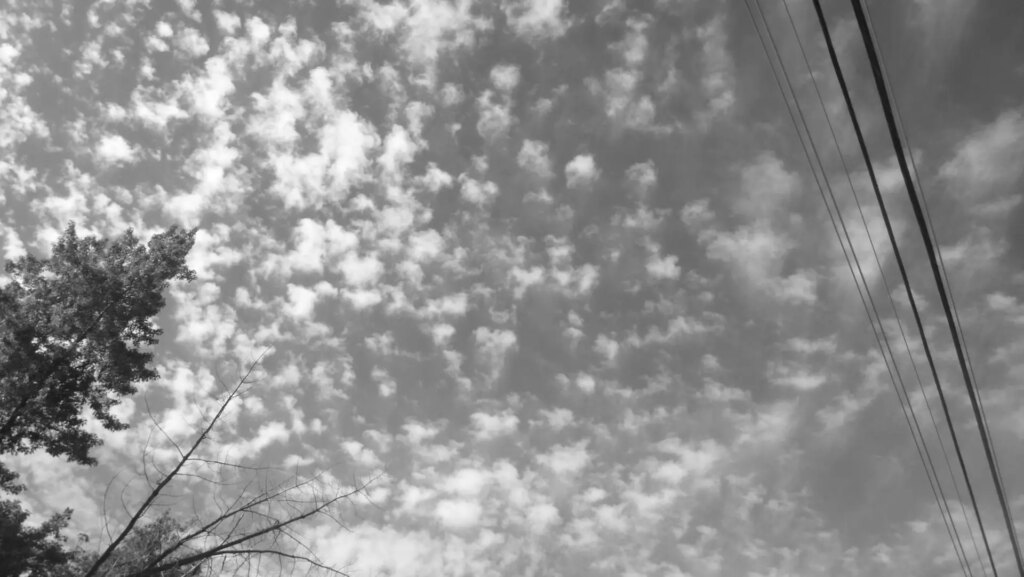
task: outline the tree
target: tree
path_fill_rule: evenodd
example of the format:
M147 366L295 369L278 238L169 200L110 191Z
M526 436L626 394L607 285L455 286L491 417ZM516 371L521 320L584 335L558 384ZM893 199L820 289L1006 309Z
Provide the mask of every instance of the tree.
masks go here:
M83 408L88 407L105 428L116 431L125 427L110 411L120 398L135 393L135 384L156 378L149 347L157 343L161 330L151 321L166 304L162 293L172 279L192 280L196 274L185 266L185 257L193 245L195 230L187 231L175 227L155 237L144 247L130 230L113 243L94 238L79 238L72 222L57 243L49 260L27 256L7 264L6 271L13 281L0 289L0 454L26 453L41 449L80 464L94 464L89 452L99 439L84 430Z
M155 520L136 526L130 535L107 560L99 574L105 577L121 577L139 574L150 562L181 537L186 529L181 523L166 512ZM99 554L78 549L71 555L71 559L64 567L64 575L78 577L86 573L97 561ZM157 574L161 577L193 577L204 574L209 566L209 562L197 562L168 568ZM171 556L170 561L174 561L178 556Z
M178 456L168 470L152 479L147 468L162 470L151 456L143 455L144 477L151 480L148 493L121 529L81 575L85 577L137 577L179 575L194 575L199 566L220 562L220 574L258 568L263 558L270 557L278 563L340 575L345 573L324 563L294 532L296 525L321 518L341 524L335 511L341 503L364 491L376 478L347 489L339 487L324 471L305 476L271 467L255 467L206 456L202 449L230 405L247 393L251 378L261 360L257 359L225 395L215 411L190 444L183 446L169 436L163 434ZM185 522L173 520L165 513L156 521L174 529L160 532L160 539L143 539L145 553L131 556L131 563L122 563L126 550L139 551L138 529L175 482L197 481L223 491L201 506L193 506L194 517ZM154 427L163 433L164 429L154 419Z
M150 348L162 332L151 321L165 305L162 293L172 279L192 280L196 274L185 266L185 259L193 244L195 230L187 231L174 227L143 246L130 230L112 243L94 238L79 238L72 222L55 246L51 259L42 260L28 255L5 265L11 282L0 288L0 455L32 452L40 449L77 463L94 464L88 452L100 440L84 430L84 410L87 406L106 429L117 430L126 427L110 411L120 398L135 392L135 384L156 378ZM0 501L0 572L4 575L50 575L69 562L71 554L65 551L62 532L71 514L69 509L52 517L37 529L24 525L28 515L16 500ZM0 491L15 495L22 490L15 473L0 463Z
M28 514L16 500L0 500L0 575L36 577L50 575L57 572L68 563L72 555L67 551L65 545L66 539L60 532L66 527L71 514L70 508L55 515L38 527L30 527L25 525Z
M184 265L196 232L173 228L142 246L131 231L113 242L78 236L72 223L58 242L49 261L26 256L6 266L11 281L0 289L0 455L44 451L76 463L95 464L89 452L100 439L84 429L87 407L108 431L127 428L111 411L122 397L136 393L136 384L156 378L150 349L161 333L152 320L164 306L163 291L172 279L192 280L196 274ZM209 456L203 449L230 404L247 392L258 358L233 387L227 388L216 412L199 427L192 442L183 447L165 433L166 440L176 451L177 461L167 464L143 450L143 475L150 483L148 492L116 534L108 530L109 540L100 551L69 550L61 532L67 525L71 510L59 513L38 528L24 525L28 515L16 501L0 501L0 574L57 577L185 577L207 573L216 561L224 569L257 569L264 558L273 558L279 567L289 564L336 574L341 572L322 563L294 532L298 524L320 518L337 520L335 510L343 501L364 490L368 483L344 490L325 472L304 476L271 467L254 467ZM175 483L200 483L213 490L211 498L196 506L193 518L180 519L167 514L170 486ZM0 464L0 490L13 494L22 490L15 473ZM155 430L164 431L154 417Z

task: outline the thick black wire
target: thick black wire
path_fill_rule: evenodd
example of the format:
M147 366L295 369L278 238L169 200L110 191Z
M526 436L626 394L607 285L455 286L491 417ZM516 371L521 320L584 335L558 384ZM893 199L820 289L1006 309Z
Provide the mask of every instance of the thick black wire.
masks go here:
M900 403L901 409L912 434L916 450L923 465L934 497L938 505L949 536L954 546L954 552L965 576L974 574L970 569L969 564L965 564L966 554L961 552L963 548L958 537L954 537L954 532L950 524L951 517L947 520L948 512L943 511L943 502L940 498L936 485L928 468L922 447L918 440L919 426L915 435L915 429L906 407L911 405L908 397L905 405L899 390L896 386L897 379L885 353L879 333L875 328L875 321L867 302L862 291L848 253L844 244L830 206L825 196L824 188L819 180L817 171L812 160L795 115L791 106L787 95L767 47L767 45L748 2L745 0L745 4L759 38L762 47L768 59L777 85L784 100L787 110L795 128L806 158L830 219L832 226L844 255L846 262L854 281L861 301L869 320L875 339ZM758 2L754 0L764 22L775 53L794 98L794 102L804 122L804 127L813 148L814 145L799 103L794 92L785 67L783 63L773 36ZM898 373L898 365L893 357L892 363ZM850 249L856 254L851 243ZM921 443L925 442L922 435ZM863 272L860 277L863 281ZM879 318L879 326L882 323ZM960 549L956 548L959 543ZM865 290L867 286L865 281ZM825 176L823 168L823 176ZM836 207L838 212L838 204Z
M861 2L857 0L851 0L867 53L896 156L925 246L930 265L953 342L979 431L1009 536L1015 533L1005 493L998 479L998 472L993 458L992 449L979 407L976 394L945 288L932 241L927 231L927 224L909 168L888 95L878 58ZM1019 574L1024 577L1024 563L1018 542L1011 539ZM987 548L987 539L969 479L964 464L964 473ZM944 397L939 389L946 417L952 431L952 425ZM954 436L954 444L962 463L958 442ZM990 559L995 572L995 565L989 548Z
M784 7L803 59L814 88L856 205L893 313L902 336L907 353L910 358L918 384L924 398L933 428L936 433L957 497L978 560L985 575L984 564L953 470L950 459L923 387L923 382L921 378L887 282L876 247L844 154L840 145L832 122L789 5L789 0L783 0ZM942 488L939 475L933 461L915 412L898 367L895 355L875 304L872 298L872 307L882 329L885 345L897 368L897 374L904 396L910 404L910 413L924 446L929 468L934 476L958 541L960 537L950 508L949 501ZM962 541L959 545L967 557ZM830 57L834 52L830 44Z
M910 159L913 174L918 188L921 192L921 199L931 235L937 248L937 252L941 271L949 293L950 303L963 345L968 367L978 393L978 403L982 417L982 423L991 440L993 449L993 460L995 464L997 481L1005 492L1005 486L998 457L981 394L962 323L960 319L956 302L938 239L938 230L934 224L918 168L915 155L911 152ZM879 61L881 65L883 77L888 88L900 134L910 150L914 150L907 131L904 125L893 83L891 82L872 19L869 5L865 4L865 11L870 31L875 42L879 47ZM1016 529L1016 523L1011 523L1013 532L1012 539L1016 542L1020 542ZM1012 521L1012 509L1010 513Z
M994 574L998 575L995 566L977 505L955 433L949 416L949 412L919 314L903 261L876 178L871 160L849 92L831 40L831 36L819 0L814 0L815 7L829 50L830 54L861 150L886 227L894 252L918 329L922 336L922 341L927 359L933 375L954 444L958 460L966 482L988 555Z

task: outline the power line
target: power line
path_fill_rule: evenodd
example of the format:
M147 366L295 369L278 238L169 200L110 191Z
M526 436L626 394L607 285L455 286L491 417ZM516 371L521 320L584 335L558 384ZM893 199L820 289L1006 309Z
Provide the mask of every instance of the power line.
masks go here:
M767 44L751 8L748 2L744 2L753 23L764 51L771 67L772 72L798 136L800 143L825 206L834 231L856 287L861 301L868 318L882 357L897 395L903 413L909 427L920 459L924 465L927 478L934 497L937 503L949 536L954 545L954 550L964 575L974 575L966 561L966 554L957 532L947 505L944 510L943 505L945 498L940 499L941 487L936 474L934 484L933 481L934 464L930 469L922 449L924 438L921 434L919 424L915 429L916 415L913 424L907 410L908 406L913 409L908 395L905 405L899 389L896 385L897 378L902 382L902 378L899 373L899 368L889 346L889 351L892 358L892 364L896 371L895 375L886 356L879 333L875 328L875 317L878 317L877 310L873 303L870 308L859 283L841 234L837 225L823 187L816 170L799 124L791 106L786 92L783 86L774 62L768 50ZM842 218L840 209L830 186L822 163L812 138L805 118L793 87L770 28L758 1L753 0L760 14L780 67L792 94L794 102L813 150L827 187L841 222ZM857 266L860 271L860 278L870 298L870 291L858 262ZM855 260L857 260L856 253L847 233L846 237ZM884 328L879 317L879 327L883 336L885 336ZM875 312L874 318L871 312L873 308ZM907 391L903 386L904 397ZM920 445L917 436L921 437ZM924 444L925 453L928 447ZM842 228L846 229L845 222Z
M814 0L814 5L837 77L857 138L880 209L905 288L908 299L922 342L927 361L934 379L944 413L954 446L955 452L963 474L974 511L977 519L991 567L995 576L998 574L974 493L951 418L948 407L916 302L902 256L900 252L878 183L867 147L846 82L833 45L830 32L819 0Z
M1020 575L1024 577L1024 563L1019 544L1013 537L1015 533L1011 514L995 462L991 445L977 397L947 293L933 243L929 234L926 219L911 174L898 130L874 43L860 0L851 0L860 31L867 51L875 82L897 159L924 242L930 265L953 341L954 347L968 393L998 497ZM975 511L981 526L980 512L974 502ZM974 499L972 486L967 478L969 491ZM959 455L958 442L953 438ZM983 526L982 534L988 546ZM989 549L990 560L995 568ZM945 398L941 397L945 409ZM952 431L952 421L949 425ZM821 0L814 0L816 4Z
M964 346L964 351L969 371L976 388L978 381L973 365L962 323L960 319L954 294L941 249L937 251L941 271L949 294L950 304L954 314L954 319ZM888 88L898 129L908 148L913 150L909 135L904 124L894 86L890 80L887 67L879 49L879 61L881 66L883 78ZM934 224L916 161L915 155L911 152L910 157L910 165L919 190L922 204L930 232L935 244L939 245L937 228ZM1005 486L994 441L992 437L982 397L978 388L978 403L982 419L982 423L991 440L997 481L1005 492ZM870 32L876 45L880 44L874 26L869 5L864 5ZM1014 542L1019 542L1015 523L1011 523L1013 531L1011 537Z
M839 158L862 222L883 285L913 367L919 386L924 394L923 385L888 284L881 263L869 226L841 146L802 40L791 11L788 0L783 0L783 5L803 59L808 74L811 80ZM913 417L913 424L921 438L927 460L927 466L934 477L958 542L966 557L966 551L960 538L949 503L941 484L938 473L929 450L898 366L894 352L871 293L867 292L875 316L878 320L886 348L896 367L896 375ZM939 430L926 395L923 396L946 463L976 555L984 573L984 563L966 511L945 445L942 440ZM867 283L861 270L862 281L867 289Z

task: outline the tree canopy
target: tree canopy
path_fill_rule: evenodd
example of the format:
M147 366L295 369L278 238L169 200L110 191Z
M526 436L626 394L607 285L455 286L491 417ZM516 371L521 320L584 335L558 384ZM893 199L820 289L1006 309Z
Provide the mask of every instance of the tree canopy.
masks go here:
M148 348L157 343L161 331L152 320L165 306L163 291L173 279L191 280L196 275L184 264L196 231L173 227L143 245L131 230L114 241L79 236L72 222L55 245L49 260L26 256L5 265L10 281L0 288L0 456L41 450L83 465L95 463L88 451L100 442L96 435L85 430L86 408L110 431L127 427L111 411L121 398L136 392L136 384L157 378ZM66 527L71 511L56 514L37 528L25 524L28 514L17 500L0 500L0 575L56 575L74 565L76 554L66 551L61 531ZM0 462L0 491L15 495L23 490L15 473Z
M72 222L56 244L49 260L26 256L7 264L6 271L13 281L0 289L0 454L25 453L40 449L78 463L92 464L89 449L98 443L96 436L84 430L84 410L87 406L106 429L117 430L126 427L110 412L119 399L136 391L135 384L156 378L149 347L156 343L161 332L152 320L166 304L162 293L172 279L194 279L195 273L186 266L185 259L194 242L194 232L175 227L154 237L144 246L131 230L113 242L89 237L79 237Z

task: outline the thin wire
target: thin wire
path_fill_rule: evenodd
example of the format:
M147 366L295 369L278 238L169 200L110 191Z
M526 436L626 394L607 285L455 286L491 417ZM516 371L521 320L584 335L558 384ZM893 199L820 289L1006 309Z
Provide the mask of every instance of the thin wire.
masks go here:
M922 451L922 446L918 441L918 435L920 435L920 427L918 426L916 430L907 411L907 407L910 406L912 411L912 406L908 397L905 405L899 389L896 385L897 378L894 374L885 353L879 333L875 328L875 319L872 315L867 302L862 291L848 253L837 225L830 206L825 196L824 188L820 181L809 151L804 141L802 132L790 105L788 97L777 72L774 63L768 50L767 45L748 2L744 2L753 22L762 46L771 66L774 78L786 105L790 117L797 131L798 136L805 155L827 211L834 231L838 240L848 267L852 276L865 312L866 313L882 357L894 388L896 392L903 413L908 426L911 430L912 438L921 461L924 465L927 478L934 497L937 503L947 531L954 546L954 550L964 575L974 575L970 568L969 563L965 565L966 554L962 553L963 547L959 539L958 534L955 538L955 524L951 526L950 522L952 518L948 511L948 504L946 510L943 509L943 500L940 500L939 491L936 489L937 477L933 483L932 471L930 471L926 462L925 455ZM754 0L763 21L774 51L787 82L793 95L794 102L800 115L812 147L816 150L799 103L793 90L784 63L783 63L773 36L758 2ZM864 286L870 298L870 291L867 285L861 270L861 281L864 281ZM820 156L818 156L819 161L819 165L822 169L822 175L827 183L827 176L820 162ZM896 370L896 375L899 375L898 365L893 356L892 363ZM851 242L850 249L856 260L856 254ZM836 208L841 220L841 213L837 204ZM924 443L924 439L921 435L921 443ZM881 322L879 318L879 327L881 327ZM905 395L906 391L904 386L903 390ZM884 328L881 333L884 335ZM847 233L847 239L850 239ZM890 356L892 356L890 347ZM902 377L899 378L902 383ZM877 309L875 309L876 313L877 318Z
M984 573L986 573L980 550L976 541L946 448L927 397L924 393L923 383L892 296L870 229L844 154L829 114L819 85L816 79L800 34L790 9L788 0L782 0L791 27L798 44L807 72L810 77L836 149L857 208L893 313L900 330L907 353L910 358L918 384L922 393L947 466L976 555ZM934 475L958 540L959 536L950 508L949 502L942 488L938 473L926 443L925 450L928 460L928 465ZM911 402L910 409L918 434L925 439ZM889 339L883 327L883 336L891 357L896 361ZM902 378L900 378L900 385L909 404L910 398ZM881 318L872 298L872 307L881 327ZM960 547L964 548L961 540Z
M991 439L997 482L1005 493L1005 486L993 437L992 437L982 397L960 317L938 237L938 230L933 221L915 157L911 151L910 160L913 174L918 188L931 235L935 243L941 272L948 291L956 325L963 343L964 351L969 371L978 393L978 403L984 428ZM888 70L881 52L881 46L873 22L869 6L865 2L865 10L870 32L875 42L879 47L879 61L881 65L883 77L891 98L899 132L909 148L913 151L912 143L904 124L894 86L889 77ZM1016 529L1016 523L1011 523L1012 539L1019 544L1019 539Z
M927 225L906 158L906 154L896 124L873 40L867 23L862 4L859 0L851 0L870 64L891 140L914 213L918 227L921 231L930 266L953 342L958 361L979 430L985 455L988 462L1009 536L1015 533L1005 493L999 481L992 449L979 407L976 393L963 350L931 238L927 231ZM1024 559L1017 541L1011 539L1018 572L1024 577ZM958 442L954 436L954 443L963 467L968 488L973 500L973 489L960 454ZM988 547L987 538L976 501L973 503L982 531L982 535ZM952 422L943 396L936 380L943 404L943 408L952 431ZM990 552L990 561L995 572L995 565ZM922 330L922 339L926 340Z

